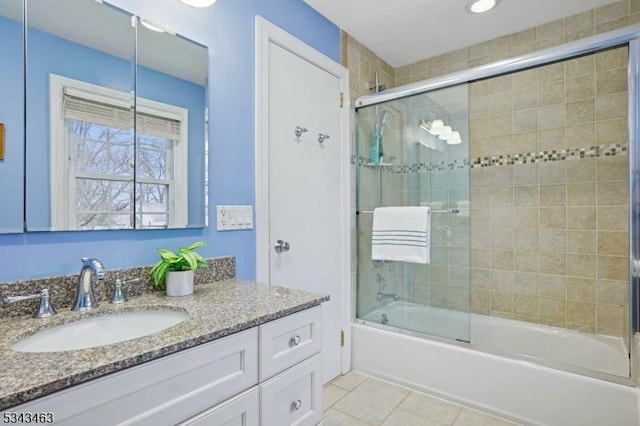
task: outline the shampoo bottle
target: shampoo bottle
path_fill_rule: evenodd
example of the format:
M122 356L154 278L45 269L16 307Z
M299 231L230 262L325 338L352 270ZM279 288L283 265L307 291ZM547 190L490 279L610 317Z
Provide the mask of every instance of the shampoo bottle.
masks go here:
M369 162L372 164L379 164L380 158L380 135L377 129L374 133L374 140L372 145L370 149L370 157Z

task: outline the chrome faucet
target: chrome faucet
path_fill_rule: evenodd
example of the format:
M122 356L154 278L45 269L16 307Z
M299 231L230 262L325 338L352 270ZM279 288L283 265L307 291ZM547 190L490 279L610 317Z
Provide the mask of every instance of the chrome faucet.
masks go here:
M388 293L388 287L386 282L386 278L381 275L382 274L377 274L376 279L380 286L380 291L376 295L376 299L378 302L385 301L391 301L389 300L398 301L400 296L394 293Z
M102 263L97 258L84 258L81 258L82 266L79 277L75 303L71 310L78 311L84 311L93 309L99 306L94 293L94 279L103 279L105 275L105 269Z
M377 301L391 301L389 300L398 301L400 297L396 294L392 293L385 293L377 292L376 297Z
M38 308L33 315L34 318L39 318L39 319L51 317L56 314L56 311L51 303L50 298L49 289L41 289L38 294L29 295L25 296L5 296L3 300L5 304L8 304L22 301L35 299L39 299L40 301Z

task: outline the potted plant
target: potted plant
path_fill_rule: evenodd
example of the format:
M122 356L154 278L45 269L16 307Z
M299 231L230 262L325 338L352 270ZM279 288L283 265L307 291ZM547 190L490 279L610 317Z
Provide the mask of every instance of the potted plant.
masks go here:
M165 286L167 296L183 296L193 294L194 271L201 268L207 268L208 265L202 256L194 251L197 249L206 245L204 242L196 242L187 247L180 247L177 252L162 248L157 249L161 258L151 269L154 287L159 288Z

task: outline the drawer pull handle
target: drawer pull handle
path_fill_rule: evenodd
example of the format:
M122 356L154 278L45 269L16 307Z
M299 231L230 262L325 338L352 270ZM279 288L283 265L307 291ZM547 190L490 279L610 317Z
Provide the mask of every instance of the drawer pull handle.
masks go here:
M301 400L298 399L292 403L292 409L298 410L302 407L302 403Z
M299 335L295 335L297 336L292 337L290 341L291 345L296 346L300 344L301 340L300 336Z

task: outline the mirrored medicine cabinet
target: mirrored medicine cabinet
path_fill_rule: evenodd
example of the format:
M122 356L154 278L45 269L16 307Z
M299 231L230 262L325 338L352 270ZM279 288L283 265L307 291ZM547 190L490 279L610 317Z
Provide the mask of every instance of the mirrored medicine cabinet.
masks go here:
M7 202L8 209L0 209L0 233L21 231L24 213L26 231L45 231L192 228L206 226L208 49L204 46L104 2L89 0L7 0L0 3L0 53L8 66L0 67L0 111L0 121L5 127L4 159L0 160L1 195ZM25 202L13 202L21 192Z

